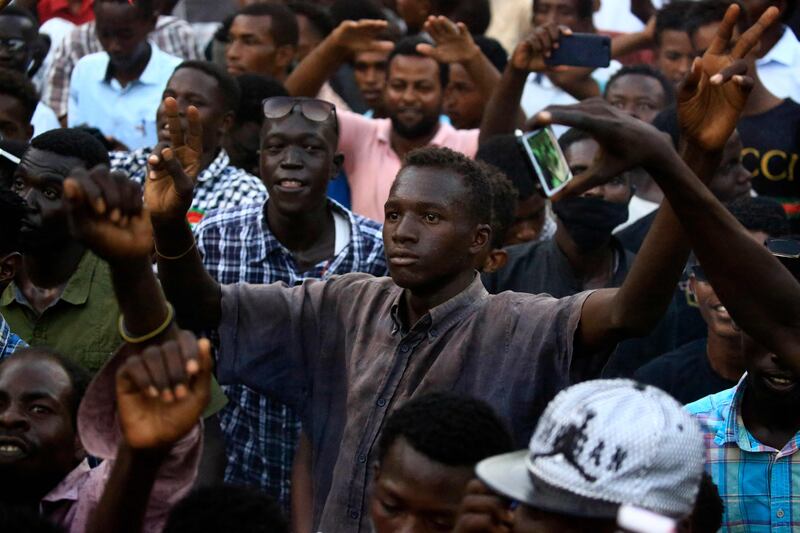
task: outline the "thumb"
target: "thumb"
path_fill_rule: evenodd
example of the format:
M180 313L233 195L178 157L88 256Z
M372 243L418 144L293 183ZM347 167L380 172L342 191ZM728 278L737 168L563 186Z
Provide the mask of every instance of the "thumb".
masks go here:
M702 59L698 57L694 59L689 72L681 84L679 89L679 93L682 97L687 98L693 96L702 78L703 68L702 63Z

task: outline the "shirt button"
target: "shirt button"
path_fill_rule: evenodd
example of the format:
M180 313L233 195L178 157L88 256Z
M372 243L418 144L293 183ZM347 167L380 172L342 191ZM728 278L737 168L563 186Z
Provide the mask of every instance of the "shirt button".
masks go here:
M387 403L385 399L384 398L380 398L379 400L378 398L377 405L380 407L384 407L386 404Z
M350 518L355 520L359 518L359 512L355 511L351 511L349 517L350 515Z
M783 518L785 513L784 512L782 509L780 509L776 512L776 516L779 518Z
M358 459L359 463L365 463L367 459L366 455L362 454L358 456Z
M431 329L429 333L431 337L437 337L438 333L436 329Z

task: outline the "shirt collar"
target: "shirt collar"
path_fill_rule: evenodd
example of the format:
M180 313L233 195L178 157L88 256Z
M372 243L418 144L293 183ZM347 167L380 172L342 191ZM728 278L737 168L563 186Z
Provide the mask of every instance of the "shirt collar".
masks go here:
M53 305L59 301L63 301L73 305L82 305L86 303L99 261L98 257L87 251L81 259L75 271L69 279L61 295ZM5 290L0 298L0 306L5 307L15 301L30 308L30 305L24 297L16 282L12 282Z
M226 151L222 148L220 148L218 154L212 161L198 176L197 180L201 183L209 181L219 177L230 165L230 160Z
M795 62L795 57L800 49L800 43L792 30L784 25L783 35L773 47L761 58L757 60L757 65L765 65L771 62L779 63L788 66L792 66Z
M57 485L46 495L42 499L42 504L64 501L77 501L80 496L81 490L87 479L91 470L88 461L85 459L76 467Z
M476 273L474 279L467 288L457 295L432 309L423 317L419 321L420 327L426 329L431 336L437 336L440 331L444 331L451 325L462 318L473 306L486 300L489 296L481 280L480 275ZM390 313L392 321L392 335L399 331L403 334L413 328L407 328L400 316L400 307L405 291L401 290L397 295L390 309Z

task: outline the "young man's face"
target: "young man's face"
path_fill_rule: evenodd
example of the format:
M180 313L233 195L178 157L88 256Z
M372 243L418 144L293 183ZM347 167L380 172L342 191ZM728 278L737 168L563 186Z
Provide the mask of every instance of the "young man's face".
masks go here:
M284 50L276 45L271 32L272 18L268 16L237 15L234 19L228 34L228 43L226 47L226 57L227 69L230 74L235 76L246 73L251 73L272 76L282 80L285 76L289 65L294 55L294 51L287 55Z
M355 81L364 100L370 109L382 111L384 107L383 95L386 85L388 52L365 51L357 53L354 58L353 65Z
M188 123L186 119L186 110L191 104L197 108L202 126L203 138L203 149L204 153L215 151L219 146L221 136L228 128L233 119L233 113L226 110L224 96L215 78L202 71L192 68L181 68L172 75L164 91L162 101L157 110L156 121L159 141L165 142L170 140L163 99L167 97L172 97L176 99L181 120L185 132L188 127Z
M341 166L341 155L336 153L338 138L332 126L333 117L324 122L315 122L303 117L298 104L288 116L278 119L265 119L261 136L260 175L268 190L271 203L284 215L300 215L316 209L327 201L327 187L329 180L335 177Z
M33 55L33 43L36 38L37 30L28 18L16 16L0 15L0 68L6 68L20 72L26 73L30 65Z
M444 98L444 113L449 116L454 127L458 129L468 129L479 128L487 101L482 95L471 77L462 65L453 63L450 67L450 75Z
M424 57L399 55L394 57L389 66L388 80L385 92L385 103L387 112L391 119L394 131L402 137L413 139L431 135L438 126L438 121L442 110L443 90L440 80L438 63L434 59Z
M648 123L652 121L655 117L666 105L666 97L663 87L657 79L650 76L634 74L617 77L607 89L606 99L610 104L620 109L626 113Z
M12 189L26 201L29 211L23 221L20 233L20 240L27 251L38 251L61 247L72 240L69 234L66 209L63 200L63 182L74 168L85 166L83 161L75 157L65 156L31 147L24 154L15 174Z
M0 94L0 133L4 139L27 141L33 136L33 127L30 122L28 115L22 102L15 97L7 94Z
M95 12L96 34L104 50L108 53L110 62L114 69L125 71L137 64L148 52L147 36L155 28L155 17L147 18L132 4L111 2L96 2L94 8Z
M592 28L591 19L582 19L578 11L578 0L535 0L533 3L533 23L534 27L539 27L551 23L566 26L576 32L590 32Z
M467 484L473 476L472 468L443 465L430 459L413 448L405 438L401 437L392 444L376 471L371 498L371 514L376 533L391 533L399 531L406 533L450 532L454 527L459 505Z
M695 56L693 47L688 34L686 32L678 30L664 30L661 34L661 41L659 46L655 50L655 67L665 75L673 84L677 86L679 82L683 80L690 69Z
M741 161L742 145L738 131L734 131L724 148L720 165L716 171L709 185L709 189L721 202L725 203L750 196L752 185L752 175L744 167Z
M435 168L409 166L401 170L394 183L385 206L385 219L383 235L390 274L396 284L404 288L419 292L436 291L474 265L476 256L489 245L490 232L474 221L468 212L468 190L461 177L452 171Z
M72 470L81 458L71 410L72 386L69 376L60 364L47 357L27 356L15 360L13 356L0 366L0 477L3 481L0 491L0 501L23 501L33 498L41 498Z
M796 409L800 404L800 387L796 376L782 362L778 357L747 334L742 331L742 347L747 375L747 391L756 395L761 399L774 404L776 409Z

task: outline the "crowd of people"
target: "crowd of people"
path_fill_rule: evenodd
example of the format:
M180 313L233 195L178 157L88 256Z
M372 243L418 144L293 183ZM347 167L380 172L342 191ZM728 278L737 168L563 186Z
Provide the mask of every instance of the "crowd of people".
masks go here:
M15 0L0 10L0 532L524 533L529 532L788 532L800 528L800 19L795 0L378 0L193 2L189 0ZM520 132L552 127L573 180L548 197L520 141ZM608 36L609 66L596 68L550 64L561 43L579 33Z

